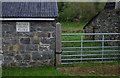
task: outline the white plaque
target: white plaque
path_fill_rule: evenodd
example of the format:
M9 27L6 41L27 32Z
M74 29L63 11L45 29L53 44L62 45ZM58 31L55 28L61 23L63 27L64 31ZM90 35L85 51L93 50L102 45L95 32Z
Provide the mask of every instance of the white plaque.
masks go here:
M30 23L28 22L16 22L16 31L19 32L30 32Z

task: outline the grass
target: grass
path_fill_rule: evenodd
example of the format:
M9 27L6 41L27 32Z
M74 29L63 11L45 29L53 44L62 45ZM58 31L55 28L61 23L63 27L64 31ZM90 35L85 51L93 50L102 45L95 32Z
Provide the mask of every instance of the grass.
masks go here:
M21 67L23 68L17 67L9 67L3 68L3 76L74 76L74 75L66 73L63 73L56 70L56 67L52 66L46 66L42 67L37 67L27 68Z
M86 22L61 22L62 26L62 32L67 33L67 32L70 33L78 33L83 32L83 27L85 26Z
M100 66L113 65L120 65L120 62L116 62L118 61L114 62L104 63L82 63L70 64L59 65L59 67L87 67L96 66Z
M83 29L84 25L85 27L86 22L61 22L63 31L65 29Z
M62 41L80 41L81 40L81 36L62 36ZM67 43L63 43L65 44L62 46L67 47L74 47L72 46L76 47L80 47L81 45L81 43L79 42L71 42ZM87 46L85 47L90 46L101 46L101 42L84 42L83 45L84 47ZM83 40L87 40L89 39L83 38Z

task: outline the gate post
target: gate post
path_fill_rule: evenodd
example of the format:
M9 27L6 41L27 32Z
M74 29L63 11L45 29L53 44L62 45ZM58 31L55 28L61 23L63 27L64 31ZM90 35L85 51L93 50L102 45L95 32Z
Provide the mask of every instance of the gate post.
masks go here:
M61 46L61 24L60 23L56 23L56 65L62 64L61 63L61 51L62 53Z

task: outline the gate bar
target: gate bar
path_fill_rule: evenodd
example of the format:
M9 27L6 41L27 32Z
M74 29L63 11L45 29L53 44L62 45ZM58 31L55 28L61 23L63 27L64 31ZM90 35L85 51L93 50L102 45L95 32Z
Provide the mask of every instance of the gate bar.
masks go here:
M87 52L85 53L90 52L101 52L101 50L94 50L90 51L81 51L83 52ZM104 50L104 52L112 52L110 51L115 52L119 52L120 50ZM62 51L62 53L67 53L78 52L82 52L80 51Z
M120 33L86 33L76 34L72 33L74 34L62 34L63 36L66 35L67 37L67 35L71 36L82 35L120 35Z

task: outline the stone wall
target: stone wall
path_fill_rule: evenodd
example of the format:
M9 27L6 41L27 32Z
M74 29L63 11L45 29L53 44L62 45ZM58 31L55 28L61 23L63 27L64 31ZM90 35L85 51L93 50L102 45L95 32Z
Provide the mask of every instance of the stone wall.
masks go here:
M91 20L84 28L85 32L88 33L120 33L120 10L112 9L113 8L109 9L105 9ZM119 35L108 35L104 37L106 38L104 39L109 40L120 40L120 39ZM101 40L102 38L102 36L85 36L90 39ZM120 45L120 42L107 42L107 44L112 45Z
M16 32L16 22L9 22L5 21L7 22L3 22L2 26L3 28L3 46L2 44L4 55L4 62L3 66L9 66L26 67L39 66L50 65L54 65L55 53L55 22L30 22L30 32L20 33L22 32Z

